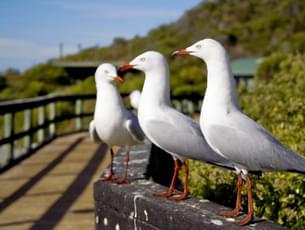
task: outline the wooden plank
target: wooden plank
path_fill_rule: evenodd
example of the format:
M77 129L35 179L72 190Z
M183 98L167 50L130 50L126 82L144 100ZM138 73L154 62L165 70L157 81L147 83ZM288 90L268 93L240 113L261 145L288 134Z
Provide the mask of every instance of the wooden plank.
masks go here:
M23 162L0 176L0 195L1 199L0 208L7 198L13 194L15 200L0 211L0 229L51 229L50 226L54 229L77 229L88 230L94 229L94 204L92 195L93 193L93 181L98 178L109 162L109 157L103 158L102 153L97 153L98 145L93 144L86 133L82 133L58 138L50 144L39 150L39 152ZM95 161L93 165L88 162Z

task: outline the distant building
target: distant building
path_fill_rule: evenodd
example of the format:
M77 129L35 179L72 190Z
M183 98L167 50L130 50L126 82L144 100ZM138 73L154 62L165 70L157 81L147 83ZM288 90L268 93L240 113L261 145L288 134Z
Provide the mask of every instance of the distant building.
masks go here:
M79 80L83 80L88 77L91 76L93 76L96 70L96 68L103 62L93 61L57 61L57 60L52 62L56 66L64 68L73 81L73 82L77 82Z
M255 76L257 68L262 59L263 58L239 58L231 61L231 63L233 74L238 84L242 83L247 86L251 86L254 82L253 77ZM53 63L57 66L65 68L69 75L73 77L74 81L82 80L90 76L94 75L95 72L98 65L102 63L102 61L54 61ZM119 62L113 64L119 64Z
M237 84L240 84L242 81L246 86L250 86L254 84L254 80L253 78L255 75L259 64L262 60L262 58L239 58L231 61L232 71L235 78L237 82Z

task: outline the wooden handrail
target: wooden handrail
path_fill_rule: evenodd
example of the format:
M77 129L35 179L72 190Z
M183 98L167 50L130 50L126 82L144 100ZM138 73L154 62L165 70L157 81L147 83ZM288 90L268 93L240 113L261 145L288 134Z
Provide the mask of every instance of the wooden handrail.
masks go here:
M36 107L49 104L50 103L57 102L62 101L60 102L67 101L74 101L78 99L86 100L89 99L95 99L96 96L93 94L76 94L74 95L49 95L38 97L26 99L14 100L10 101L0 102L0 115L2 115L8 113L14 113L19 111L23 111L23 110L36 108Z
M0 140L0 146L3 146L0 153L2 155L1 159L7 159L3 162L0 162L0 173L6 170L33 152L53 139L58 135L57 123L69 120L75 121L74 130L69 130L72 132L78 132L84 130L82 118L92 116L93 114L94 107L93 105L89 112L83 112L83 101L88 100L95 100L96 95L92 94L76 94L74 95L50 95L27 99L0 102L0 116L3 115L3 121L4 135ZM75 107L70 114L58 114L57 105L63 102L74 102L70 105ZM23 112L23 130L18 132L15 129L16 112ZM15 142L23 138L23 146L18 150L22 149L23 153L16 155L16 150ZM34 125L33 118L33 110L38 109L38 115L36 125ZM37 138L33 139L35 134L37 134Z
M58 129L58 123L64 121L71 120L75 122L74 129L70 132L77 132L82 131L88 128L88 123L85 127L81 118L93 116L94 108L93 105L89 112L83 112L83 101L90 100L95 100L96 96L95 94L75 94L73 95L49 95L33 98L1 102L0 103L0 114L3 118L3 136L0 140L0 147L3 146L0 153L2 156L0 159L7 158L4 162L0 162L0 173L14 165L26 156L30 154L53 139L59 134ZM173 105L178 109L185 113L192 114L195 112L199 111L200 103L194 103L194 98L189 98L173 97ZM58 114L57 105L63 102L71 102L71 114ZM23 130L17 132L15 128L15 120L17 116L15 114L23 111ZM23 138L23 147L18 150L22 149L23 153L17 156L15 142ZM37 122L33 123L33 110L37 108ZM126 93L120 95L123 97L129 96Z

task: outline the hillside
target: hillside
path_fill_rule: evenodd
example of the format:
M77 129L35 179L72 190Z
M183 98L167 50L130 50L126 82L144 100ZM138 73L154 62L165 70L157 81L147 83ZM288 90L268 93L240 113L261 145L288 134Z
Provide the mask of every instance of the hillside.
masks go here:
M305 1L284 0L280 1L266 0L259 1L251 0L247 1L229 0L205 2L188 11L176 22L172 24L159 26L159 28L153 29L144 37L136 37L130 40L126 40L123 38L116 38L110 46L97 49L92 48L82 51L78 55L66 56L64 60L125 60L134 56L145 50L152 49L162 51L166 56L179 47L183 47L197 40L207 37L212 37L225 43L230 50L231 57L248 56L258 56L267 55L276 51L283 51L287 52L298 51L302 52L305 48Z
M151 30L145 37L136 36L129 40L119 37L115 38L110 46L101 48L93 47L84 50L75 55L69 55L62 58L62 60L72 61L106 61L125 62L130 60L135 56L147 50L157 50L169 57L174 50L187 46L197 40L207 37L212 37L223 42L228 49L231 57L265 56L275 52L305 52L305 1L284 0L280 1L268 0L257 1L253 0L244 1L234 0L205 1L187 12L174 23L161 26ZM25 72L25 78L18 83L8 78L0 94L0 99L34 96L56 91L65 92L94 92L93 79L82 82L77 86L70 86L65 82L50 81L37 75L44 75L44 71L49 68L52 79L60 79L60 70L48 64L36 66ZM186 59L171 60L170 64L172 77L171 82L173 95L202 95L205 85L201 68L197 65L190 65L199 61L191 58ZM127 76L127 82L119 88L123 92L129 92L136 88L141 88L143 78L131 77ZM26 86L30 81L34 88ZM64 80L67 74L62 73ZM47 81L48 86L43 85ZM26 89L20 91L20 87ZM18 94L14 95L17 90Z
M207 37L211 37L223 42L228 49L232 58L241 57L249 57L266 56L274 52L305 52L305 1L284 0L282 1L264 0L260 1L251 0L247 1L229 0L223 1L217 1L203 2L196 7L188 11L176 22L153 29L144 37L135 36L133 39L127 40L123 38L115 38L110 46L96 49L92 48L84 50L77 55L67 56L63 60L101 60L125 62L130 60L137 55L147 50L156 50L161 52L169 58L172 52L177 49L189 45L195 41ZM205 86L205 82L202 77L202 69L196 65L190 65L199 60L191 59L176 60L170 62L172 78L171 81L173 94L178 95L193 94L202 95ZM128 92L135 88L140 88L143 79L133 78L128 79L124 85L120 87L121 91Z

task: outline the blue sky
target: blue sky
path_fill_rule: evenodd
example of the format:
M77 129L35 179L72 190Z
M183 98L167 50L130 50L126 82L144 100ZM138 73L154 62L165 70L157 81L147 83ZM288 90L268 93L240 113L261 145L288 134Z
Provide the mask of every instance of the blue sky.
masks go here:
M96 45L103 46L110 44L114 37L118 37L131 38L135 35L144 35L151 29L163 24L173 22L177 19L187 10L199 4L202 0L155 0L151 1L127 0L112 0L107 1L101 0L0 0L0 73L10 67L16 68L22 71L27 68L36 64L44 62L48 59L58 57L59 53L59 44L64 43L64 54L76 53L80 43L82 48L92 47Z

